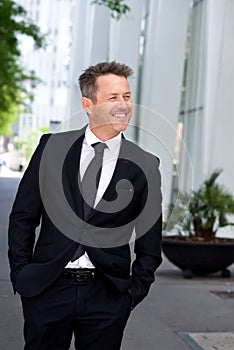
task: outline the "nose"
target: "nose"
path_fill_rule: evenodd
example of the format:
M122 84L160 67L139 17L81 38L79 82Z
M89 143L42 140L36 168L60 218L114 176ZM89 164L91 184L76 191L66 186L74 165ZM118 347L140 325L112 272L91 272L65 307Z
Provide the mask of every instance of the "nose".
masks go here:
M119 96L117 100L116 99L117 105L120 109L121 108L125 109L127 107L127 103L124 98L123 96Z
M126 103L125 102L124 96L120 95L119 95L117 100L119 100L117 101L121 103L122 102Z

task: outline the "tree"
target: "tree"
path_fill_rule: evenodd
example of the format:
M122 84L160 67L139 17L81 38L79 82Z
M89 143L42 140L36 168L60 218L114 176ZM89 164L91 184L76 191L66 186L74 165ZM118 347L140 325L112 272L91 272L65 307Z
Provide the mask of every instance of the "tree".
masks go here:
M124 0L94 0L92 3L94 4L101 5L105 6L109 8L111 12L111 16L116 19L119 20L123 14L125 14L130 11L130 7L127 5L126 4Z
M36 76L34 71L25 68L20 61L21 55L19 47L19 41L20 35L25 35L32 38L36 49L45 47L45 36L40 33L39 27L34 24L31 19L27 18L27 13L25 9L11 0L0 0L0 55L1 59L0 70L0 134L10 134L10 125L23 110L28 109L28 102L33 100L33 90L40 81Z

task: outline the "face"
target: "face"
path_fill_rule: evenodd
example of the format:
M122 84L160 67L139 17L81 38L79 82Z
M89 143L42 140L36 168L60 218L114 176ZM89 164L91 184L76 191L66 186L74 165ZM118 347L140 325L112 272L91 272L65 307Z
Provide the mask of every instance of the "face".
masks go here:
M98 77L96 81L97 87L96 100L95 102L85 97L82 98L82 104L89 117L90 127L94 134L103 141L112 138L127 128L132 112L132 103L129 83L125 77L112 74L109 74Z

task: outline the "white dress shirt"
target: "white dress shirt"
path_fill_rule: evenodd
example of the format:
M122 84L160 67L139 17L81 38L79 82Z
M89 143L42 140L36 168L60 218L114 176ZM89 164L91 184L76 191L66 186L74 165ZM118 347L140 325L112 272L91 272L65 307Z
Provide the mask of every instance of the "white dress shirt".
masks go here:
M95 207L102 197L110 182L114 172L120 149L121 143L121 133L115 137L104 142L108 146L104 151L103 158L103 162L101 174L94 206ZM92 146L92 144L103 141L96 137L90 129L91 128L87 127L84 138L82 146L80 161L80 175L81 181L89 164L94 157L95 153L94 149ZM65 268L94 268L94 267L89 258L87 253L86 253L78 259L73 262L70 261Z

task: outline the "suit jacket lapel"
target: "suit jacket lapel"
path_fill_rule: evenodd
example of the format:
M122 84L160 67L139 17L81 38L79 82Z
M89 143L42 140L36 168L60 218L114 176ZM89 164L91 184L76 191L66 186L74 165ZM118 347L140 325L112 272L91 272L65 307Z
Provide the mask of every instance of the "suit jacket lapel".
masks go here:
M79 167L82 145L84 138L85 128L81 131L81 135L73 144L68 153L64 162L63 171L63 184L64 192L69 204L75 213L81 218L83 218L83 201L82 196L80 192L78 184L79 180Z
M119 155L113 175L109 185L108 186L105 192L103 197L107 197L107 195L110 200L113 192L112 190L114 186L114 190L116 186L116 185L120 179L128 179L129 177L129 172L131 168L131 164L130 160L132 159L131 152L128 146L128 141L122 138L122 142Z

